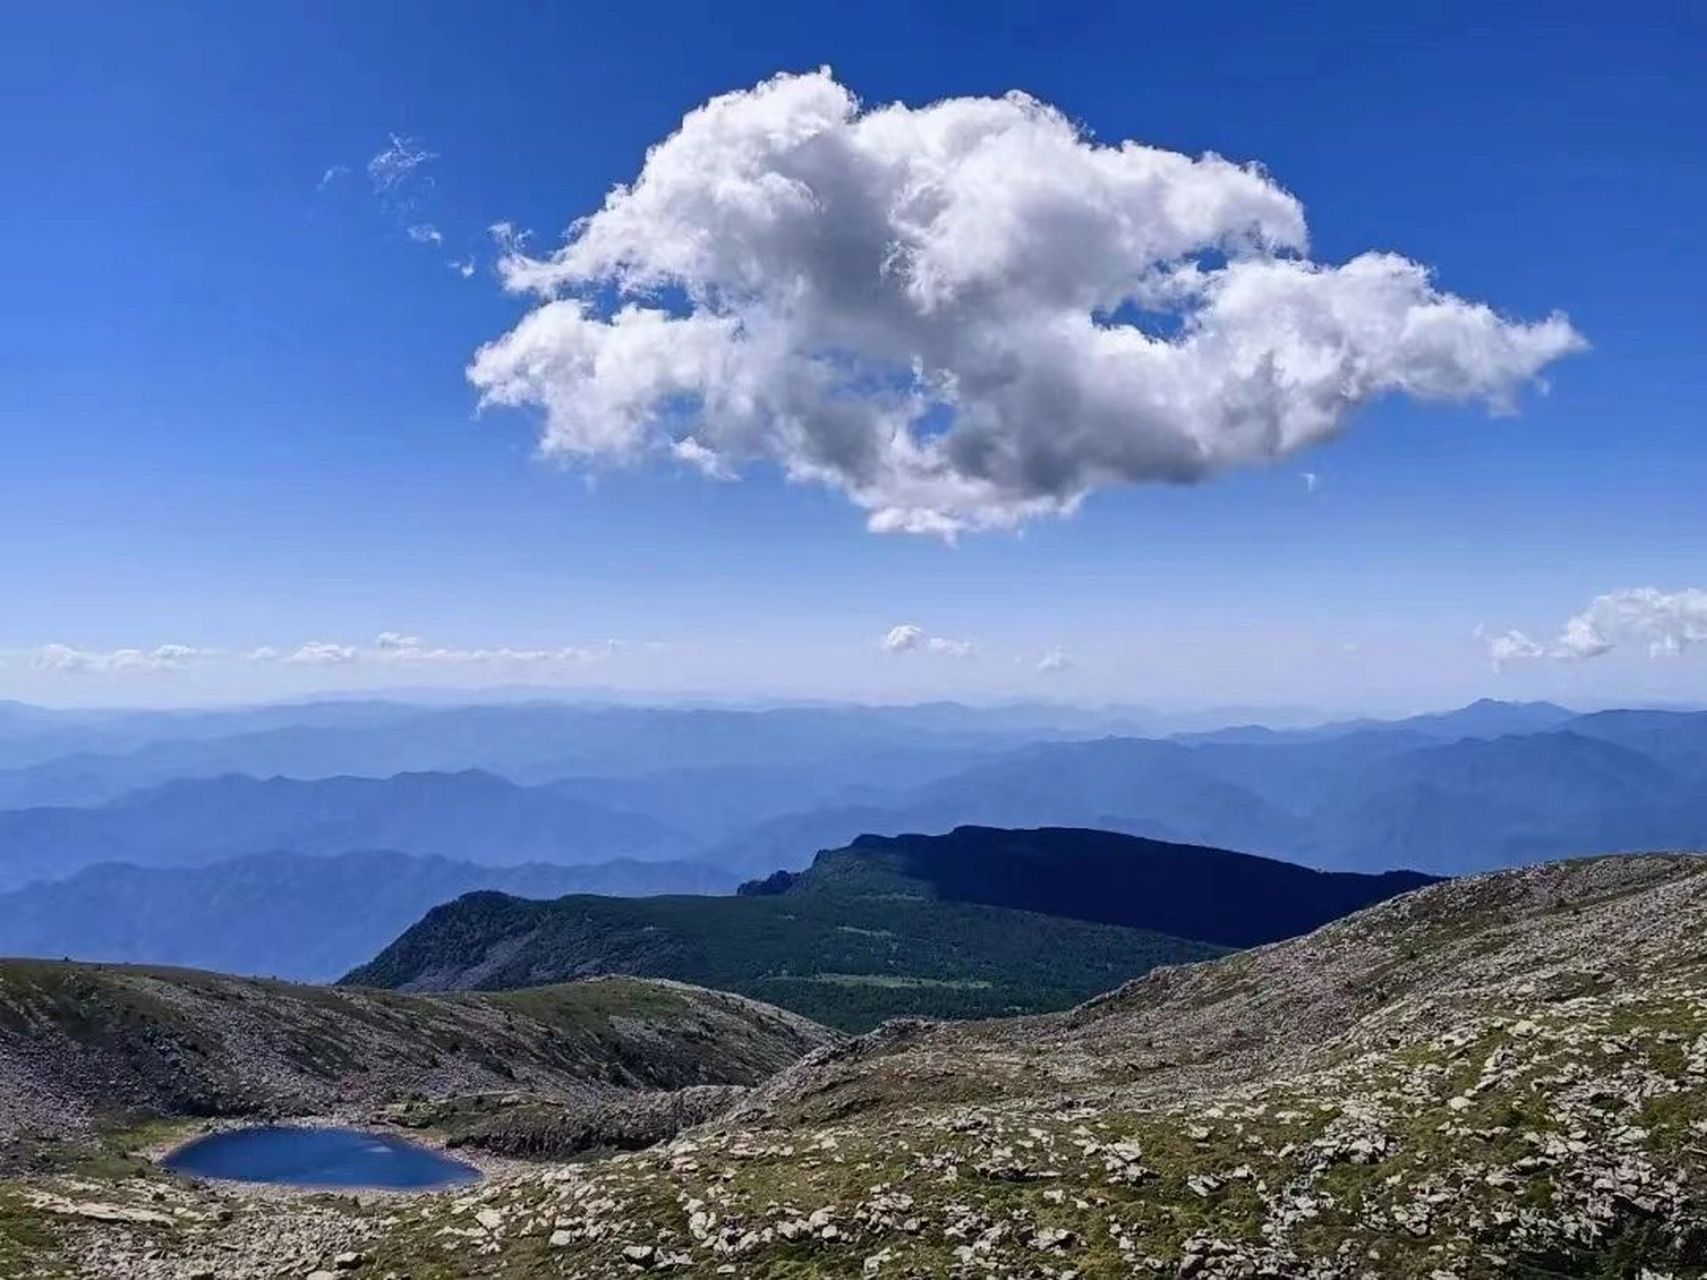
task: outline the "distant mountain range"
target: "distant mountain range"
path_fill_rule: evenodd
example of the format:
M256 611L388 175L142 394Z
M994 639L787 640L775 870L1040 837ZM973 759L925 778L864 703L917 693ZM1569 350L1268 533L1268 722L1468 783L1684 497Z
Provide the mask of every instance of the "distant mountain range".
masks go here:
M178 778L100 803L0 810L0 888L62 876L98 862L182 866L274 849L314 853L378 847L493 865L535 861L570 864L633 858L695 861L748 876L804 866L813 853L866 833L943 832L958 825L1095 827L1263 853L1323 867L1376 871L1404 867L1449 874L1584 852L1686 847L1707 842L1707 713L1620 711L1580 715L1550 704L1482 703L1453 712L1388 723L1355 722L1306 730L1235 729L1174 739L1050 736L1016 745L996 730L975 741L948 711L917 712L922 738L897 739L900 713L824 715L831 737L809 747L808 713L657 713L651 721L655 759L675 764L645 771L524 782L483 769L368 776ZM498 743L503 719L523 742L553 726L600 724L592 712L484 707L471 723ZM300 732L372 742L406 737L415 721L370 723L372 708L354 724L312 725ZM601 761L611 767L638 767L646 736L628 710L601 712L622 729ZM245 756L254 739L185 739L212 763ZM509 753L582 759L595 745L531 742ZM742 724L767 741L730 756L726 734Z
M1194 849L1091 830L992 831L966 828L946 836L861 840L844 850L820 854L808 872L772 878L734 898L659 897L639 902L579 895L542 903L481 891L436 908L345 982L416 990L503 989L611 972L680 979L755 996L842 1029L861 1030L896 1015L972 1017L1062 1008L1164 964L1206 959L1224 949L1210 938L1242 944L1285 937L1427 881L1425 877L1329 875L1222 850ZM1189 940L1137 924L1163 919L1198 931Z
M1331 722L1307 727L1278 728L1262 725L1235 726L1173 735L1182 742L1241 742L1267 746L1284 742L1319 741L1369 730L1410 733L1419 737L1451 741L1467 737L1487 738L1546 731L1558 727L1580 714L1550 701L1514 702L1484 698L1460 708L1388 721L1366 718Z
M443 707L381 702L335 702L217 711L121 713L53 712L28 707L0 715L0 808L93 804L169 780L236 773L259 777L321 778L342 775L382 777L409 772L454 773L476 768L527 784L571 777L624 778L710 769L788 776L800 799L813 800L813 785L835 791L867 784L886 785L952 771L978 756L1039 739L1136 730L1131 718L1067 708L969 708L946 703L909 707L813 707L753 710L602 706L543 701Z
M1407 868L1438 874L1458 874L1586 853L1700 848L1707 843L1707 713L1620 710L1579 716L1547 704L1477 704L1454 713L1385 724L1290 732L1244 729L1177 740L1121 738L1034 744L924 783L885 803L813 808L768 819L737 838L696 855L705 861L757 872L768 866L800 866L801 850L842 845L860 833L942 832L962 823L1002 827L1045 825L1085 826L1258 852L1318 867L1367 871Z
M282 849L309 854L380 848L493 865L543 861L571 865L629 857L665 858L681 854L688 842L648 816L611 809L547 787L523 787L486 772L468 771L454 774L399 774L388 778L256 779L236 775L171 782L92 808L61 807L0 811L0 887L61 876L101 861L148 866L194 865L237 855Z
M637 896L659 893L720 893L732 887L730 877L689 863L619 861L580 866L532 864L500 868L394 852L359 852L324 856L269 852L197 867L146 868L107 864L90 867L65 880L33 884L0 896L0 955L175 965L306 981L329 981L367 959L435 905L477 889L495 889L523 897L554 898L571 892Z
M943 833L960 826L1096 828L1178 843L1248 851L1322 869L1456 874L1585 853L1707 846L1707 712L1629 710L1580 714L1554 704L1486 702L1402 720L1227 728L1143 738L1144 714L1042 706L798 707L746 710L498 702L469 706L352 701L194 712L64 712L0 704L0 894L115 864L152 870L206 867L260 854L331 855L374 849L493 868L535 863L566 867L637 861L685 864L676 872L564 886L621 892L717 888L808 865L817 851L842 848L863 834ZM157 959L121 912L94 912L77 945L87 953ZM281 950L205 961L267 972L308 974L328 960L255 918ZM56 946L52 914L34 946ZM454 882L450 894L495 880ZM115 872L81 880L80 894Z

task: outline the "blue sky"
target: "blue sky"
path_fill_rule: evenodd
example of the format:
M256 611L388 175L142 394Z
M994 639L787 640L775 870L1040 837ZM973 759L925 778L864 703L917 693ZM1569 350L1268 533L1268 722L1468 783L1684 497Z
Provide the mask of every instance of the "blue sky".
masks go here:
M1130 6L514 5L106 5L19 9L0 54L0 148L13 193L0 212L9 258L0 336L5 464L0 480L0 695L54 702L181 702L405 683L544 682L646 690L874 697L1031 696L1169 703L1288 702L1343 708L1426 706L1486 693L1588 702L1702 698L1707 651L1655 659L1634 642L1589 661L1536 658L1493 671L1476 626L1547 638L1606 592L1707 586L1703 198L1707 196L1707 19L1689 6L1429 6L1397 18L1367 6L1211 7L1172 17ZM1304 206L1317 262L1390 249L1433 268L1438 286L1529 321L1562 310L1593 349L1552 364L1517 416L1491 418L1483 408L1380 399L1331 444L1189 486L1115 485L1094 491L1075 514L954 541L868 532L865 513L832 488L784 482L766 465L729 484L668 463L587 469L540 459L537 412L477 409L465 366L531 305L499 286L492 223L531 229L542 252L710 96L825 65L868 105L1028 91L1096 136L1258 163ZM396 136L433 155L392 192L377 192L366 167ZM385 631L417 636L447 659L400 668L369 653ZM287 655L314 640L360 651L328 666L238 659L263 646ZM900 623L974 647L967 658L878 644ZM217 652L204 659L110 662L103 655L167 645ZM572 653L531 667L491 652ZM43 645L64 645L83 659L43 663ZM416 243L407 228L431 224L443 243Z

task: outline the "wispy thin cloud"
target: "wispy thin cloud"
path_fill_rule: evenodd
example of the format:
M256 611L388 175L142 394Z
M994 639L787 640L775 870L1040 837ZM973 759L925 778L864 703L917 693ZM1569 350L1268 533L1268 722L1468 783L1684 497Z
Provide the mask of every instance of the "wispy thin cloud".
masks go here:
M359 655L354 647L327 641L310 641L277 659L285 664L304 666L334 666L347 665L356 661Z
M705 446L694 437L690 436L673 442L669 449L676 459L711 479L732 480L736 477L721 455Z
M423 166L438 158L436 153L427 150L415 140L392 133L388 146L370 158L366 167L375 193L381 195L395 193L415 183L431 181L418 172Z
M104 651L82 650L59 643L49 643L35 652L31 663L39 670L73 673L107 673L179 670L216 652L180 644L165 644L147 649L129 647Z
M396 631L383 631L369 645L360 645L320 640L308 641L291 650L267 645L247 655L254 662L323 667L363 665L500 666L583 665L604 661L614 655L621 645L614 640L581 645L566 645L549 648L531 648L507 646L465 647L430 644L418 636Z
M500 221L489 225L488 234L501 252L505 254L520 253L524 251L532 235L530 231L518 228L510 221Z

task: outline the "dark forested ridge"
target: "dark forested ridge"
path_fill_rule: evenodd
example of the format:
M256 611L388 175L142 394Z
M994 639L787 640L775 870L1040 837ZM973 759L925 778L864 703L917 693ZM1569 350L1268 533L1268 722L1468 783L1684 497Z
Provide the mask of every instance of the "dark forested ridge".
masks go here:
M845 849L821 852L808 873L781 874L742 886L742 894L847 891L899 881L923 887L943 900L999 906L1144 929L1235 947L1250 946L1300 934L1363 907L1432 882L1436 878L1407 870L1370 874L1319 871L1289 863L1226 850L1159 841L1099 830L1056 828L1008 830L966 826L945 835L861 836Z
M978 1017L1065 1007L1164 964L1197 961L1221 953L1220 946L1154 931L940 897L923 884L874 862L856 877L833 858L774 893L721 898L673 897L631 900L579 895L541 903L497 893L473 893L435 909L345 982L416 990L503 989L610 972L675 978L756 996L833 1026L861 1030L891 1016Z
M1406 872L1384 876L1332 875L1251 856L1086 830L1010 831L963 827L946 836L864 837L845 849L821 853L808 871L751 884L735 899L668 897L632 902L584 895L534 903L495 893L474 893L434 910L347 981L418 990L524 986L591 973L618 972L677 978L755 995L835 1026L858 1029L897 1014L962 1017L1062 1008L1162 964L1204 959L1220 949L1285 938L1429 880Z
M608 972L671 978L754 996L843 1030L864 1030L894 1016L982 1017L1066 1007L1161 964L1189 962L1221 954L1215 946L1149 932L1000 908L878 895L620 899L581 895L540 902L480 891L435 909L344 982L421 991L519 988Z

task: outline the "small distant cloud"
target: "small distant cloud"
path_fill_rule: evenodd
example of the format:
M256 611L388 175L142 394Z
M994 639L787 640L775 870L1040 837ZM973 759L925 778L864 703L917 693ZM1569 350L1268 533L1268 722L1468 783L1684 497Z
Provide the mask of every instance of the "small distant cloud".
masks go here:
M508 646L465 648L429 644L419 636L399 631L380 632L369 646L318 640L306 642L288 652L273 646L263 646L247 653L249 661L312 667L337 667L361 664L478 665L586 665L607 660L621 648L618 641L610 640L584 645L568 645L551 648L520 648Z
M884 651L894 653L904 652L917 648L924 635L922 628L915 624L905 623L896 625L889 630L880 642L880 646Z
M315 666L334 666L355 663L359 656L357 650L351 646L321 641L309 641L279 660L292 665Z
M1065 652L1059 647L1053 647L1044 653L1037 663L1037 670L1041 673L1049 674L1062 672L1068 670L1072 664Z
M54 643L43 646L34 656L32 664L39 670L84 673L98 673L178 670L214 652L180 644L164 644L151 649L125 648L108 651L79 650L66 645Z
M1320 484L1320 474L1313 471L1306 471L1301 474L1307 494L1315 494Z
M432 223L420 223L411 225L406 228L406 233L409 239L417 243L436 245L443 244L443 235Z
M253 663L318 668L346 667L365 664L498 665L590 665L612 658L623 646L616 640L543 648L525 648L506 646L463 648L429 644L418 636L398 631L384 631L368 646L312 639L293 648L265 644L239 653L169 643L146 649L131 647L102 651L84 650L58 643L46 644L31 654L31 664L39 670L72 673L113 673L179 670L205 660L223 657Z
M971 641L946 637L927 635L922 627L913 623L902 623L891 628L878 643L883 651L894 654L921 651L961 660L973 655L976 646Z
M670 450L673 457L710 478L725 480L735 479L734 472L729 468L720 454L702 444L691 436L671 443Z
M1650 657L1678 657L1687 649L1707 642L1707 589L1689 588L1671 591L1645 587L1614 591L1595 598L1587 607L1565 620L1552 644L1543 644L1516 630L1493 633L1478 628L1477 635L1486 645L1497 670L1515 659L1550 658L1560 660L1588 660L1634 644L1645 647Z
M1503 671L1507 665L1514 661L1545 656L1545 649L1522 631L1513 629L1495 633L1479 627L1475 631L1476 637L1484 643L1494 670Z
M325 169L317 185L317 189L323 190L350 174L350 170L347 165L335 164Z
M461 260L452 260L447 263L447 267L455 272L464 279L471 278L475 273L476 268L474 262L472 258Z
M614 639L591 645L548 648L519 648L507 646L468 648L429 645L416 636L395 632L383 632L374 641L374 655L379 661L448 665L530 665L553 664L583 665L602 661L612 656L620 646Z

